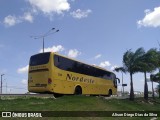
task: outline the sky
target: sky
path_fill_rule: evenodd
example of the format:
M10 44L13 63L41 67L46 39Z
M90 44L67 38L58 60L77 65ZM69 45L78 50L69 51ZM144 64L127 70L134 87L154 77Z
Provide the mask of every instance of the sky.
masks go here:
M134 51L140 47L143 47L146 51L152 48L158 48L158 41L160 41L160 0L154 0L150 1L142 0L123 0L119 1L115 0L92 0L92 2L88 0L13 0L0 0L0 70L0 74L5 74L3 77L3 93L26 93L27 91L28 67L30 56L42 52L42 38L34 39L36 37L40 37L49 31L52 33L44 38L45 44L45 51L53 51L86 63L99 66L112 71L115 67L119 67L123 65L122 61L124 52L130 49ZM144 87L144 76L141 72L133 75L134 91L143 91ZM127 72L124 76L124 83L126 83L125 91L130 91L130 78ZM121 73L115 73L121 80ZM149 89L151 92L151 84L149 81L148 84ZM118 90L120 91L122 87L119 84ZM157 87L155 83L153 87ZM59 30L59 33L54 31ZM53 31L50 29L55 28ZM148 78L149 74L147 74Z

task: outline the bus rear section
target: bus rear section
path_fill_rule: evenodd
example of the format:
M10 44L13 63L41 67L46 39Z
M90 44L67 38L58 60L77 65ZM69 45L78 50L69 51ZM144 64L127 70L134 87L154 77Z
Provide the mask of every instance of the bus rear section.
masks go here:
M29 92L40 93L47 93L49 92L49 88L48 84L51 84L52 81L50 76L51 76L50 72L51 68L50 69L51 65L50 60L51 53L49 52L45 53L42 53L31 56L29 64L28 83L28 90Z

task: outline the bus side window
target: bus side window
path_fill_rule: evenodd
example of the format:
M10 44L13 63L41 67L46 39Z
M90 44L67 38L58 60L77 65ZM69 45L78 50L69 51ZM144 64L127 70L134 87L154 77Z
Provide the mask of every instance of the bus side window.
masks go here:
M60 60L58 56L55 55L54 58L54 64L57 68L59 65Z
M57 60L58 64L60 62L60 58L58 56Z

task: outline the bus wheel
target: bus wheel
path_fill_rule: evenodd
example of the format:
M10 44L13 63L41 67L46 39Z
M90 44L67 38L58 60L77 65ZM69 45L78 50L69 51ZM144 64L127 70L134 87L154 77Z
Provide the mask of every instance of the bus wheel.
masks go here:
M109 98L112 94L112 90L110 89L108 93Z
M75 89L75 90L74 94L77 95L81 95L82 93L82 88L79 86L78 85Z

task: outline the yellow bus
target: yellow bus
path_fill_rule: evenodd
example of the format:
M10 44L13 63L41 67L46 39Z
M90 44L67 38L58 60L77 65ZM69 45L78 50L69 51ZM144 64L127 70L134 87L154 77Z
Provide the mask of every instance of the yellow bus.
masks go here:
M86 64L69 58L58 54L59 53L49 52L44 52L46 53L41 53L31 56L29 64L28 83L28 90L29 92L40 93L53 93L54 95L67 94L74 94L101 95L112 95L117 94L117 80L119 83L119 80L114 73L111 72L102 68Z

